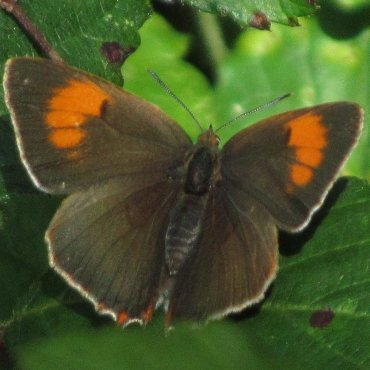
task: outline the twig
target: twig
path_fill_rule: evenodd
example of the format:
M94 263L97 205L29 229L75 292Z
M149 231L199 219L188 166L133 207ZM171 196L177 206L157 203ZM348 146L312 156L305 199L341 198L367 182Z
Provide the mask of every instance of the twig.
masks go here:
M62 58L46 39L43 34L39 31L34 23L30 20L16 0L0 0L0 7L12 15L21 27L26 31L29 36L35 43L45 56L56 62L64 63Z

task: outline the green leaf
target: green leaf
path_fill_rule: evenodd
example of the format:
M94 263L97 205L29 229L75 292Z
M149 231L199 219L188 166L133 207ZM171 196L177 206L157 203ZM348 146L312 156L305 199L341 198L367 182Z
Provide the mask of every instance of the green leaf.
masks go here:
M34 282L39 280L48 269L46 257L46 249L43 242L43 234L55 210L58 199L44 195L36 194L18 194L1 199L0 208L0 281L1 290L0 311L0 323L8 320L13 313L14 308L22 295L27 294L30 287Z
M150 8L146 0L70 0L45 2L45 0L35 0L31 1L22 1L21 5L28 17L32 20L47 39L68 64L87 70L94 74L102 76L118 83L123 83L119 71L108 67L107 62L101 54L100 50L103 42L119 41L123 47L139 47L140 39L137 31L150 15ZM0 39L1 50L0 59L1 67L8 58L27 55L36 55L36 51L25 34L11 17L3 11L0 11L0 22L1 26ZM1 91L0 102L0 115L6 111L3 102L3 96ZM0 73L4 73L2 67Z
M367 368L370 364L368 345L370 341L370 281L369 277L370 261L370 188L367 181L341 179L336 185L326 203L325 207L314 219L309 228L299 235L285 236L280 243L285 255L282 259L280 271L269 298L262 307L261 314L246 323L246 327L257 335L255 344L265 355L282 357L287 356L296 363L300 364L299 368L309 368L314 362L317 369L332 368L344 369ZM324 328L311 327L310 318L315 311L329 309L334 313L334 320Z
M158 320L146 329L131 327L124 331L115 328L97 331L73 332L68 335L56 337L49 341L42 341L27 346L19 352L21 367L29 370L36 369L40 370L53 368L54 370L67 368L72 370L97 369L186 369L190 370L203 369L244 369L247 363L249 369L267 369L266 365L271 361L256 359L242 331L235 325L220 323L210 325L206 328L195 330L187 326L178 326L175 331L166 336L161 325ZM56 358L63 360L55 362Z
M261 13L265 15L269 21L294 26L298 25L297 17L301 17L314 14L315 7L305 0L284 0L280 1L272 0L251 0L247 1L239 0L230 1L226 0L184 0L186 3L203 11L209 12L230 17L241 26L244 27L250 25L254 18L255 14Z

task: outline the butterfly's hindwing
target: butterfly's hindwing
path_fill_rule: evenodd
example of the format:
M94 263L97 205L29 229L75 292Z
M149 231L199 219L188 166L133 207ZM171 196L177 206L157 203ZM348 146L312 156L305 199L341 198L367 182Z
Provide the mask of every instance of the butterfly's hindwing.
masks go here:
M270 214L253 199L247 197L238 190L225 185L210 192L198 245L193 251L177 275L170 301L168 312L168 321L178 318L197 320L220 317L232 312L237 312L248 306L261 300L268 286L276 275L278 254L277 247L277 231Z
M148 310L152 312L159 295L160 278L164 268L164 235L168 221L168 215L175 202L177 191L170 183L151 176L132 176L125 179L109 181L101 185L94 186L84 192L71 195L64 201L52 220L46 235L49 248L50 263L69 283L93 301L97 310L108 313L123 324L127 321L134 320L149 321Z

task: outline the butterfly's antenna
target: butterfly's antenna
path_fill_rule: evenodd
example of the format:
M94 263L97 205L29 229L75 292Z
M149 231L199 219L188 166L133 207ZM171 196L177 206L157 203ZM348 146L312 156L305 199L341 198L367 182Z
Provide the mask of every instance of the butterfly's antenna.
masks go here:
M192 118L197 125L201 132L203 132L204 131L200 123L194 115L190 110L174 93L159 77L155 72L148 68L147 69L147 70L156 81L171 97L175 99L178 104L182 106L185 110Z
M280 101L292 95L291 93L288 93L284 95L274 99L273 100L263 104L249 111L247 111L235 117L227 122L223 124L214 131L215 133L219 131L234 122L248 115L259 111L267 107L274 105Z

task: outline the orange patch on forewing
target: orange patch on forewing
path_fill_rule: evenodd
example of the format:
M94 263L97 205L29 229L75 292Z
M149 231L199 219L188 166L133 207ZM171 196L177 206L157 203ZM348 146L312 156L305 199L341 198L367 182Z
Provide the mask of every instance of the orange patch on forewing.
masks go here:
M89 81L72 80L68 82L67 86L55 89L51 98L48 103L49 112L46 115L45 119L47 124L53 128L70 127L76 127L87 122L89 117L99 117L104 103L110 99L109 95L97 85Z
M61 111L52 111L46 114L46 122L52 127L57 129L60 128L77 127L81 124L83 124L86 120L86 116L82 114L77 112Z
M311 113L307 113L303 115L292 120L287 122L287 126L290 130L290 135L288 143L288 146L295 147L306 147L320 149L327 147L327 129L321 121L322 116Z
M293 192L295 188L308 185L313 179L314 174L313 169L318 168L322 163L324 156L323 150L328 146L328 139L327 135L328 131L327 127L323 124L321 115L309 112L285 123L289 133L288 144L294 151L293 155L295 163L290 166L289 173L291 184L287 184L286 191L289 193Z
M313 176L313 171L309 168L303 165L296 164L292 164L290 168L290 178L294 185L300 186L304 186L306 185L312 180Z
M66 149L73 148L79 145L84 139L86 135L86 131L84 130L73 128L64 128L62 129L57 129L50 132L48 138L51 144L55 147L59 149Z
M323 153L319 150L311 148L297 148L295 152L295 156L298 162L314 168L318 167L321 163L323 159Z

